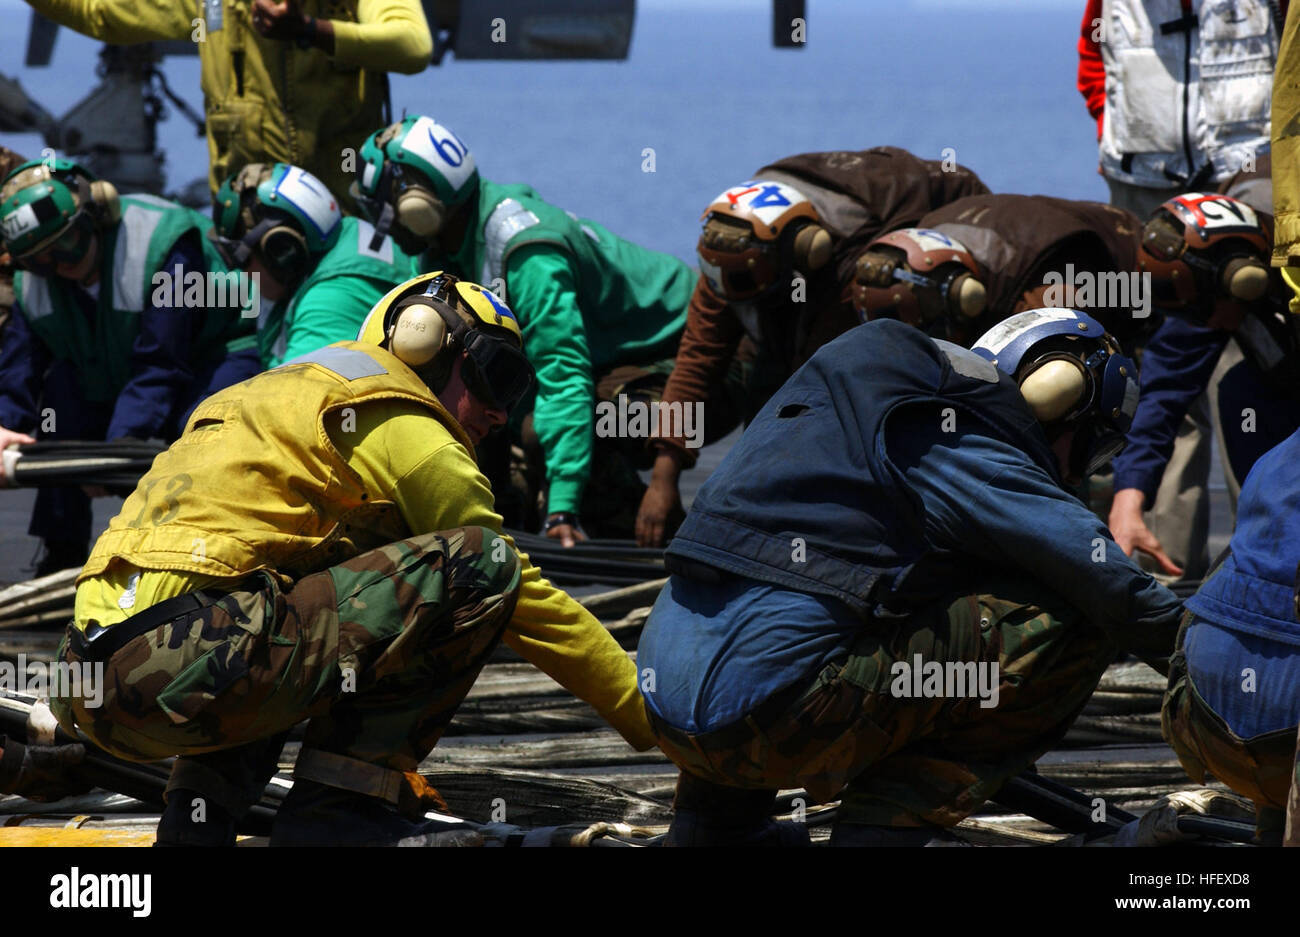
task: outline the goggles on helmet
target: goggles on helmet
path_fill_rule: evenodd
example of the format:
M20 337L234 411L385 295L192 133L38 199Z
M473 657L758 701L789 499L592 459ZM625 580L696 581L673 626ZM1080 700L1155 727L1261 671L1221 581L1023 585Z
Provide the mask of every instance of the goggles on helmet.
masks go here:
M94 226L92 221L83 213L79 213L65 232L52 242L36 251L11 257L14 266L42 277L51 277L57 275L57 266L77 264L83 260L89 248Z
M534 380L534 369L522 351L505 339L498 338L478 329L467 329L460 342L467 355L461 373L468 389L483 402L510 413L529 392Z
M1085 478L1100 471L1112 461L1126 446L1126 436L1091 424L1077 429L1071 456L1071 464L1084 466L1081 477ZM1077 455L1073 451L1076 447L1080 450Z
M1075 434L1070 453L1071 470L1085 478L1101 470L1125 448L1129 429L1136 406L1136 383L1128 379L1133 363L1116 349L1101 347L1092 352L1083 363L1087 381L1087 390L1074 410L1062 419L1074 422Z
M467 353L462 366L462 377L466 386L480 401L510 413L531 390L535 377L534 368L522 350L506 337L495 334L487 328L479 328L466 321L452 307L465 304L454 278L444 275L432 280L422 297L405 299L402 305L425 299L436 299L431 305L448 327L452 341ZM471 307L467 309L477 321L481 321Z

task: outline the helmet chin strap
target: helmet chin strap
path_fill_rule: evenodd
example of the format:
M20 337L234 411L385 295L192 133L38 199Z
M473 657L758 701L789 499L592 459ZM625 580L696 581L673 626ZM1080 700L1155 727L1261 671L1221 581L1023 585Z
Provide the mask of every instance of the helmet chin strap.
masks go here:
M378 251L385 237L387 237L391 229L395 214L392 204L384 200L379 216L374 225L374 231L368 248L372 251Z
M388 236L391 231L395 213L391 197L393 185L394 167L385 161L380 171L380 176L372 196L367 197L367 202L371 205L379 204L380 208L378 217L374 222L374 231L369 246L370 251L379 251L384 238ZM391 132L401 124L388 128Z

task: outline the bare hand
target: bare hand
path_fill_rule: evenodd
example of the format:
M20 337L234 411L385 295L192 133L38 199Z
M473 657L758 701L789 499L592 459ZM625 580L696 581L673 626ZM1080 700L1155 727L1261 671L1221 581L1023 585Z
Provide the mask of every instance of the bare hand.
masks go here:
M640 547L658 547L663 545L667 531L671 524L684 516L680 494L676 483L672 481L653 479L643 496L636 519L636 540Z
M281 0L277 3L272 0L254 0L252 13L253 25L263 37L278 40L293 40L302 34L306 21L301 9L300 0Z
M1168 557L1158 539L1145 524L1142 517L1143 494L1138 488L1116 490L1109 517L1109 526L1116 543L1131 557L1136 549L1155 559L1163 573L1180 576L1185 572Z
M13 431L0 427L0 452L14 444L27 444L36 442L35 438L25 434ZM0 460L0 486L7 486L10 480L6 478L3 464Z
M546 537L554 539L560 539L563 548L572 548L576 543L585 541L589 538L581 528L567 524L559 524L547 530Z

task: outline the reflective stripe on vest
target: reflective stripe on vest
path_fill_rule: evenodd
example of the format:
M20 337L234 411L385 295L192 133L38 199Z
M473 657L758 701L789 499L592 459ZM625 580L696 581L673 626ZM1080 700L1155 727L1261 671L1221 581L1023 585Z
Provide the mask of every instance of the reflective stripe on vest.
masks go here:
M517 233L539 224L538 216L511 197L497 204L484 225L485 254L482 271L482 283L490 286L497 279L504 279L504 267L509 243Z
M315 363L350 381L389 373L378 360L362 352L342 347L327 346L308 353L286 362L284 366Z
M131 202L124 202L120 225L114 251L113 268L113 286L114 308L140 313L144 307L145 276L150 242L163 217L163 211L177 208L174 204L149 196L133 196Z

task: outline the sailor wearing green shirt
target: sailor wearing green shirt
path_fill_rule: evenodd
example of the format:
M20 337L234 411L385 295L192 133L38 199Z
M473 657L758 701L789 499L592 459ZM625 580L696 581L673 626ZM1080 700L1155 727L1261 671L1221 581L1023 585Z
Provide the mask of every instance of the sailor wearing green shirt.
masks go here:
M283 163L267 164L249 164L222 184L215 199L213 238L229 265L257 275L262 307L257 326L262 364L269 369L334 342L355 339L368 311L393 287L414 275L414 260L387 237L378 236L370 222L341 215L338 200L319 179L301 168Z
M14 166L0 185L0 253L9 252L16 267L13 308L0 341L0 447L42 440L175 439L195 405L206 396L257 373L251 298L232 278L204 233L212 226L206 217L184 206L145 194L119 195L113 185L74 161L51 157ZM101 487L42 487L37 494L29 533L43 541L45 554L35 567L38 576L81 565L86 559L93 520L90 499Z
M550 205L528 185L499 185L481 177L468 147L450 130L425 116L412 116L372 134L362 147L358 181L352 190L362 212L409 253L426 252L420 269L444 269L488 285L507 299L521 322L526 353L536 370L537 388L531 419L520 427L525 445L534 434L544 456L547 491L544 531L567 547L584 537L580 515L594 534L630 536L641 491L632 491L625 532L615 518L593 516L593 507L612 508L605 478L592 482L593 461L598 472L620 461L605 458L603 435L601 458L594 461L598 396L616 401L621 394L642 404L655 400L670 371L697 274L678 259L622 240L597 223ZM637 424L628 420L614 449L645 452L644 437L629 443Z

